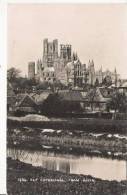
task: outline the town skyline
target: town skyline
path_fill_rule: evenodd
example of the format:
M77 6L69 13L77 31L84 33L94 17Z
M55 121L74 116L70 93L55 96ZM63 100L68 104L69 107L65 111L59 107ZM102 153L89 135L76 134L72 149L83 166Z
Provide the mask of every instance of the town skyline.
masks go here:
M8 6L8 68L15 67L21 70L24 75L27 74L28 61L36 61L41 58L42 60L43 52L43 39L47 38L52 41L53 39L57 38L60 43L68 43L72 45L72 50L77 52L78 56L82 63L88 64L89 59L94 61L96 71L102 66L104 71L108 69L114 72L115 66L122 79L123 78L127 78L126 67L127 56L126 53L127 47L126 43L127 39L127 26L126 22L127 16L127 6L118 4L116 5L77 5L70 4L58 5L48 5L40 4L39 6L34 4L29 5L21 4L17 5L13 4ZM24 21L24 14L26 19Z

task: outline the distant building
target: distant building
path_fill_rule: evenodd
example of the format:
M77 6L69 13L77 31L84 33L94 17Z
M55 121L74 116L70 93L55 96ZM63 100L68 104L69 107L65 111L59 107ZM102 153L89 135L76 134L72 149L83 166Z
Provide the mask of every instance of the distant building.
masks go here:
M98 83L102 83L103 81L103 76L102 67L97 71L96 72L96 81L98 81Z
M43 66L46 67L52 67L54 63L55 59L58 59L58 40L56 39L52 41L54 42L48 42L48 39L44 39L43 44Z
M54 67L45 67L41 74L42 74L40 78L40 81L44 81L53 82L56 80L55 71Z
M71 61L72 57L71 56L71 45L65 45L61 44L60 47L60 57L61 59L65 59L67 61Z
M67 80L68 84L69 84L73 87L83 87L88 81L88 73L86 68L86 64L82 64L78 58L76 59L74 56L74 60L68 63L67 64L66 68L67 76Z
M61 44L60 47L60 54L59 56L58 45L58 40L56 39L51 42L48 41L48 39L44 39L43 44L43 55L42 60L38 60L37 63L37 73L36 78L40 81L46 81L44 80L51 82L49 81L54 81L57 79L62 81L60 82L67 83L67 78L65 68L66 64L72 59L71 54L71 45L67 44L68 45Z
M88 68L88 84L93 85L95 84L96 78L95 69L93 59L91 62L89 59Z
M60 81L66 85L70 85L73 87L77 87L82 88L86 86L87 85L94 86L94 85L98 86L101 84L109 83L110 85L113 84L118 87L119 76L117 73L116 69L112 72L108 70L107 69L104 73L102 70L102 66L97 72L95 69L94 62L93 60L89 60L88 65L87 67L86 64L82 64L76 53L72 53L72 46L68 44L60 44L60 50L59 52L58 45L58 41L59 40L55 39L51 42L48 41L48 39L44 39L43 42L43 54L42 59L38 59L36 66L37 71L35 75L35 62L29 62L28 67L28 78L31 79L35 78L40 82L46 81L51 82L55 82L53 81L58 80Z
M28 78L30 79L34 79L35 77L35 62L29 62L28 65Z

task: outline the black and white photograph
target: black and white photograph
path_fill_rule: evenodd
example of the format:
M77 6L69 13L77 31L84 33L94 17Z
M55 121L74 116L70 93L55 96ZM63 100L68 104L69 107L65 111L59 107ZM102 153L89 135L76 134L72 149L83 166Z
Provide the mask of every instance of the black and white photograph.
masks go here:
M127 157L127 4L113 3L102 4L100 3L53 3L38 3L8 3L7 8L7 90L6 98L7 100L7 117L6 144L7 150L6 154L7 174L6 178L8 195L127 195L127 179L126 175Z

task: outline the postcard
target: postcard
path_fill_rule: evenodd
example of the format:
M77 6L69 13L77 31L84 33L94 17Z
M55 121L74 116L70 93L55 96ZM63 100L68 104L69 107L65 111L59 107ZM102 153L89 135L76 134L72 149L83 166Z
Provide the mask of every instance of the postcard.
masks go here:
M7 103L6 110L6 170L7 174L6 179L6 189L8 195L126 195L127 191L126 165L127 155L127 71L126 67L127 57L127 4L76 3L33 3L7 3L7 61L6 82L7 90L6 97Z

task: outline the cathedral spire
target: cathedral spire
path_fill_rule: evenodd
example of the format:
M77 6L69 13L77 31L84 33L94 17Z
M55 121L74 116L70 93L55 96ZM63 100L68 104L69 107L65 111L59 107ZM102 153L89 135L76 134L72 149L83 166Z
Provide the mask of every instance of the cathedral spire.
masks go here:
M102 64L100 70L102 73Z
M117 74L117 71L115 66L114 73Z
M77 53L75 52L73 52L73 61L76 61L77 59Z
M94 66L94 62L92 58L91 65L92 66Z
M88 68L90 68L91 63L89 59L88 64Z
M75 53L76 61L78 58L77 52Z

